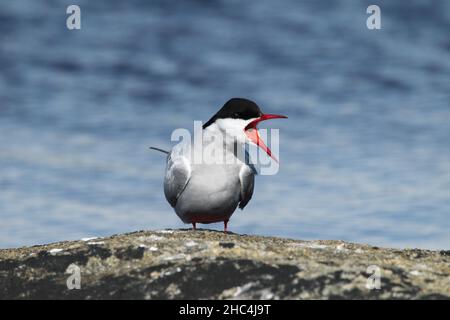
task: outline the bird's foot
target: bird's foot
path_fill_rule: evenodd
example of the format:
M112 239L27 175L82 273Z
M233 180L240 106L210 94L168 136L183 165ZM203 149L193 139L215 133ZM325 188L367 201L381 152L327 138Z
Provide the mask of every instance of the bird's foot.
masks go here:
M192 223L192 230L195 231L196 229L196 223L194 223L196 222Z
M228 232L227 228L228 222L230 220L225 220L224 223L224 233L227 233Z

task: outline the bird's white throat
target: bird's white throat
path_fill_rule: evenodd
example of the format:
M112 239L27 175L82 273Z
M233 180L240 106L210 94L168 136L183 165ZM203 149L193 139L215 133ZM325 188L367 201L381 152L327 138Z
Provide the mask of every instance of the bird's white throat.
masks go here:
M201 145L202 149L203 160L207 163L220 163L232 164L245 162L244 153L244 146L247 140L244 130L246 126L252 120L232 119L219 119L203 130L202 136L203 140Z

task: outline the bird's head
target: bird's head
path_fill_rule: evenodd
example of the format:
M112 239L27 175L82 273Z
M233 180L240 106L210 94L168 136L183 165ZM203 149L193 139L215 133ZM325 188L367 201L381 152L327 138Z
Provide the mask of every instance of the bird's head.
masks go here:
M256 145L266 152L268 155L276 161L278 161L261 138L258 131L257 126L261 121L278 118L287 118L286 116L273 114L263 114L258 105L254 102L247 99L239 98L232 98L207 122L203 125L203 129L205 129L212 125L216 125L218 129L239 143L242 144L249 142Z

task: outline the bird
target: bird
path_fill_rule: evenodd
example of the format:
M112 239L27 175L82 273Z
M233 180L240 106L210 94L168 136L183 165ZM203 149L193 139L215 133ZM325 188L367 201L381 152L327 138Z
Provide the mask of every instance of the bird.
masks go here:
M192 229L196 230L197 223L206 224L220 222L224 222L224 232L227 233L230 218L237 208L243 209L248 203L252 197L254 189L254 178L257 172L250 160L245 144L253 144L259 147L269 156L278 162L278 160L260 137L257 127L258 123L269 119L286 118L286 116L274 114L264 114L256 103L248 99L242 98L231 98L207 122L202 125L201 136L201 142L196 144L189 140L176 145L169 151L154 147L150 148L167 154L164 181L164 194L166 199L181 220L187 224L192 224Z

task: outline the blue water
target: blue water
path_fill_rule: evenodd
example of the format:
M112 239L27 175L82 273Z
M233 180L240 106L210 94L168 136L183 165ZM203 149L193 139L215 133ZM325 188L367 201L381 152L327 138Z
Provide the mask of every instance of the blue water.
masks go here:
M255 100L266 112L287 114L290 119L276 122L281 137L280 172L274 176L257 176L255 195L245 210L236 212L230 223L231 230L240 233L273 235L303 239L337 239L393 247L450 248L450 1L378 1L382 12L382 30L371 31L366 28L366 9L371 1L193 1L75 1L81 6L82 30L70 31L65 28L66 7L74 1L15 1L0 2L0 248L11 247L146 229L184 227L164 199L162 188L164 157L147 149L151 145L169 148L171 131L178 127L193 128L193 120L207 120L229 97L240 96ZM219 223L208 227L222 229Z

